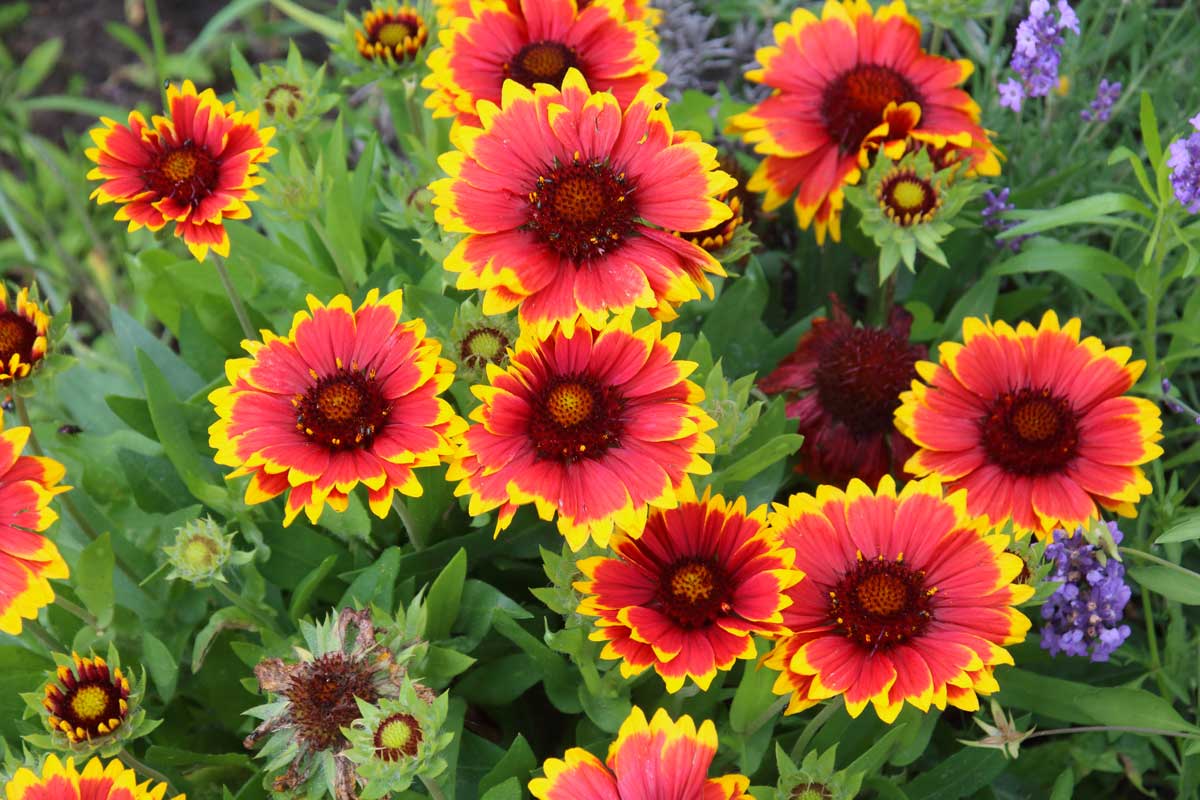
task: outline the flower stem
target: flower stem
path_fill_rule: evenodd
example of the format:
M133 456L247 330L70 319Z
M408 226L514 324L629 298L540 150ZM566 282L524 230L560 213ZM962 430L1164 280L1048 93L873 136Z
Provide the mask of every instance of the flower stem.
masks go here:
M60 595L56 595L54 604L76 617L94 630L98 630L98 622L95 616L83 608L66 599Z
M261 629L274 631L278 630L273 620L267 617L260 611L235 592L223 581L214 581L211 585L225 598L236 607L246 613Z
M71 499L69 493L58 494L58 500L76 524L91 541L98 538L99 534L89 520L80 512ZM29 444L35 455L45 457L45 452L41 446L34 431L24 400L19 394L13 393L13 399L18 418L22 425L30 429Z
M810 720L802 732L792 750L791 756L793 760L800 761L806 752L809 745L826 722L834 716L841 704L835 701L827 701L818 714Z
M399 494L395 494L393 501L393 506L397 513L404 527L410 542L416 551L423 550L426 546L419 535L417 527L413 518L403 498Z
M431 797L435 800L446 800L445 795L436 782L421 775L420 779Z
M63 652L65 649L61 642L35 620L29 620L24 623L24 630L28 632L44 646L49 652Z
M1129 726L1104 726L1084 726L1036 731L1025 737L1026 740L1045 736L1065 734L1095 732L1122 732L1192 739L1200 739L1200 734L1160 729Z
M212 254L217 273L233 308L246 339L251 340L256 338L254 330L245 307L236 289L231 280L222 258L216 253Z
M1192 579L1200 580L1200 574L1167 560L1146 552L1128 547L1122 546L1118 548L1120 553L1124 555L1129 555L1149 561L1176 571Z
M166 81L163 69L166 58L165 40L158 10L157 0L145 0L144 7L152 45L152 66L163 101L163 107L167 108L166 91Z
M123 748L117 755L118 759L137 773L139 777L148 778L158 782L166 784L167 788L166 794L175 797L176 793L170 781L165 775L150 767L131 754L128 750Z
M748 726L742 735L744 739L748 739L752 736L764 725L778 714L786 707L790 700L788 696L778 698L771 706L766 709Z
M941 47L944 35L944 29L939 25L935 24L932 30L928 52L931 54L938 54Z

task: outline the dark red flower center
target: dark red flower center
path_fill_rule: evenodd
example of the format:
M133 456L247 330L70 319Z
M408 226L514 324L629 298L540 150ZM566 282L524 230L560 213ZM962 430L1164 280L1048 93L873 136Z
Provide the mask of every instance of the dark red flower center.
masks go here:
M842 154L857 152L869 133L883 122L883 112L890 103L900 104L909 101L920 101L918 93L906 77L890 67L876 64L861 64L843 73L830 83L823 93L821 112L827 131L837 144Z
M348 369L342 368L332 375L321 378L303 395L296 395L292 401L297 410L296 428L313 441L334 449L351 449L368 447L390 412L390 403L383 397L382 388L376 379L374 370Z
M67 668L60 668L58 673L59 681L46 685L43 705L49 713L48 723L51 728L67 735L69 741L76 743L109 734L125 720L128 714L128 705L124 702L129 696L128 682L123 678L115 678L106 666L101 666L90 659L84 659L74 672Z
M567 71L578 64L575 51L571 48L556 41L547 40L526 44L503 68L506 76L530 88L536 83L547 83L556 88L560 88Z
M196 206L211 193L218 179L219 165L204 147L196 145L189 140L179 146L168 149L159 154L152 166L145 171L143 175L147 188L163 198L173 198L181 204Z
M0 311L0 371L4 371L9 367L13 355L17 355L23 363L31 363L33 347L37 337L37 330L36 326L20 314L10 310Z
M498 363L502 360L507 348L511 343L508 336L499 329L491 327L480 327L472 330L464 337L460 346L460 359L464 364L476 368L482 368L488 363Z
M323 655L302 665L292 674L288 687L282 692L289 702L289 708L298 738L314 750L328 750L347 742L340 730L361 717L355 697L374 704L378 698L372 667L368 662L336 652Z
M920 634L931 618L931 602L937 589L924 587L924 572L911 570L899 560L891 561L879 557L873 560L860 560L829 592L829 614L837 629L849 639L869 649L887 649Z
M899 405L899 396L917 375L915 366L920 350L911 346L905 337L887 329L846 326L842 333L829 341L820 351L815 376L816 389L822 409L857 435L863 437L889 432L894 427L893 412Z
M415 756L422 741L423 735L418 721L413 715L401 712L389 716L380 723L373 735L377 758L388 761L394 761Z
M566 462L574 462L584 458L599 458L610 448L619 444L623 426L621 422L624 400L612 387L602 386L587 376L554 378L535 402L529 426L529 433L539 457Z
M271 87L263 102L263 106L267 113L273 116L279 115L289 118L295 118L299 111L299 105L304 98L299 87L288 83L280 83Z
M625 237L633 232L636 210L630 198L635 188L626 182L625 173L615 173L605 160L597 159L582 163L577 155L571 164L556 164L546 174L538 177L536 187L528 194L529 220L525 227L532 231L562 257L579 265L617 249Z
M1067 400L1051 393L1048 389L1027 388L1005 393L995 401L988 413L980 422L983 446L991 461L1010 472L1029 475L1037 475L1060 471L1074 458L1079 440L1078 417Z
M720 566L710 559L691 558L677 561L663 571L656 597L659 610L681 627L691 629L707 626L720 616L731 611L728 578Z
M877 198L885 214L893 221L900 225L905 226L926 222L941 205L942 197L937 187L927 180L921 178L911 169L894 171L885 177L879 189Z

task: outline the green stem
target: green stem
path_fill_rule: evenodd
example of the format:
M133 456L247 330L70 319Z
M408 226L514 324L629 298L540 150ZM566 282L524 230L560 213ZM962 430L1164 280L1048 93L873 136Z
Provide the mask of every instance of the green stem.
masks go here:
M76 524L91 541L98 538L100 534L91 523L79 510L70 497L69 493L58 494L58 501L71 517ZM23 398L19 394L13 393L13 399L18 418L22 425L30 429L29 443L34 454L40 457L45 457L45 452L39 442L35 433Z
M94 630L99 630L97 618L85 609L68 600L60 595L56 595L54 605L61 608L76 617Z
M431 797L435 800L446 800L445 794L443 792L436 782L421 775L420 779Z
M930 43L928 51L931 54L939 54L944 35L944 29L939 25L935 24L932 30L931 35Z
M222 258L213 252L214 262L218 275L235 313L246 339L253 340L257 337L251 323L246 309L234 285L231 280Z
M792 750L791 756L794 761L800 761L805 754L809 745L823 726L835 715L842 704L835 699L834 701L827 701L818 714L811 719L802 732Z
M164 110L167 106L166 83L164 68L166 53L165 40L158 11L157 0L145 0L144 5L151 39L153 54L153 62L152 66L162 97Z
M1123 732L1191 739L1200 739L1200 734L1189 733L1178 731L1130 726L1080 726L1074 727L1036 731L1025 737L1025 740L1053 735L1094 732Z
M175 797L176 793L169 779L160 772L150 767L135 757L126 749L122 749L118 754L118 759L137 773L140 778L149 778L155 781L166 784L167 788L167 796Z
M779 698L770 706L761 713L747 728L742 735L744 739L749 739L764 725L779 713L786 707L790 700L790 696L785 696Z
M1149 553L1129 547L1121 546L1118 551L1124 555L1130 555L1145 560L1149 561L1178 572L1194 580L1200 580L1200 574L1167 560Z
M44 646L49 652L64 652L64 647L61 642L35 620L27 620L24 624L23 630L28 632Z
M249 603L244 598L237 594L223 581L213 581L212 586L231 603L251 617L261 629L274 631L278 630L273 620L267 617L258 609Z
M393 507L399 516L410 542L415 550L419 551L424 549L426 545L422 540L418 534L417 527L411 513L408 509L404 499L399 494L395 494L393 501Z

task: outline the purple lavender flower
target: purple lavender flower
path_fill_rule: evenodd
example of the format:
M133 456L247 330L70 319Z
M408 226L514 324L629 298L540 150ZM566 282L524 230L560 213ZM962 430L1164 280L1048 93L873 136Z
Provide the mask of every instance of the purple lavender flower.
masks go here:
M1101 79L1095 99L1090 103L1089 109L1081 110L1080 115L1081 119L1087 122L1097 121L1107 121L1110 117L1112 108L1122 91L1122 84L1118 82L1110 82L1106 79Z
M1065 41L1061 30L1071 30L1075 35L1079 33L1079 19L1067 0L1057 0L1057 17L1052 14L1049 0L1030 0L1029 15L1018 26L1010 67L1017 73L1016 78L1010 78L999 86L1000 104L1018 112L1025 97L1041 97L1047 95L1058 81L1058 70L1061 57L1059 50Z
M1015 205L1009 202L1010 189L1006 187L996 192L989 190L982 194L986 204L981 213L983 227L987 230L1001 232L1013 227L1019 223L1001 218L1003 212L1014 209ZM1019 252L1023 242L1032 236L1023 235L999 241L1014 252Z
M1176 198L1191 214L1200 213L1200 113L1189 121L1196 131L1186 138L1178 140L1171 144L1169 151L1168 165L1171 169L1171 181Z
M1130 626L1121 624L1124 609L1132 593L1124 578L1125 571L1123 563L1111 557L1102 561L1098 556L1100 548L1089 543L1080 527L1071 535L1060 529L1054 531L1052 543L1046 547L1045 557L1054 562L1054 569L1047 580L1064 582L1042 606L1041 614L1046 623L1041 630L1041 646L1055 656L1060 652L1076 656L1089 656L1095 662L1106 661L1130 634ZM1115 522L1107 522L1113 541L1118 544L1124 537Z

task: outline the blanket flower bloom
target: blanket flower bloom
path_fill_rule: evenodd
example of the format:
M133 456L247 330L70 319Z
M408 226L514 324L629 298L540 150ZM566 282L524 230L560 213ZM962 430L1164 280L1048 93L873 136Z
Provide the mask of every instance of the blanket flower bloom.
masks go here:
M446 478L460 481L455 494L470 495L469 513L474 516L498 508L497 534L509 525L518 505L533 503L542 520L558 519L558 528L575 552L590 538L606 547L615 525L635 536L644 528L650 508L674 508L689 474L708 474L712 469L701 455L715 450L708 433L716 423L696 405L703 399L702 389L686 379L696 364L673 360L681 338L677 332L663 338L659 322L634 331L627 313L598 329L582 326L540 337L527 328L518 340L506 369L488 366L489 385L472 387L482 404L471 413L472 424Z
M705 692L718 670L729 670L738 659L755 658L754 636L780 633L781 609L790 604L783 592L803 577L791 568L794 555L766 532L766 506L747 513L744 497L728 503L720 495L697 497L689 485L680 492L677 508L654 511L640 537L619 534L610 545L616 556L582 559L577 566L589 580L576 583L576 589L588 595L579 606L579 613L599 617L592 640L607 642L602 657L622 660L621 671L626 678L652 667L664 680L669 692L678 691L689 677Z
M246 503L261 503L288 491L284 524L289 525L302 509L315 525L326 503L339 512L347 509L349 493L360 483L367 486L371 510L381 518L388 514L395 490L413 497L423 493L413 469L437 465L453 452L452 441L467 425L439 395L452 384L454 365L439 356L441 344L426 337L423 320L401 323L402 295L398 289L380 299L378 290L371 290L356 311L346 295L338 295L327 306L309 294L307 311L297 312L286 338L263 330L264 340L242 342L251 358L230 359L225 366L229 384L209 394L219 418L209 429L216 463L237 468L228 477L251 475L246 491Z
M74 666L58 666L54 680L44 686L43 707L47 713L45 721L50 730L64 735L70 744L75 745L87 743L108 737L128 722L130 711L131 684L119 665L112 667L100 656L82 657L73 652L71 657Z
M454 18L439 35L440 47L431 52L427 60L430 72L421 84L432 91L426 103L436 117L455 117L459 123L478 126L483 113L476 108L481 99L500 104L504 83L510 79L530 89L542 83L558 89L570 69L577 69L595 91L611 91L624 109L644 86L657 87L665 83L665 75L652 69L659 55L649 25L627 18L619 4L604 2L576 5L575 0L514 0L511 4L471 0L470 13Z
M1011 519L1018 530L1035 532L1044 541L1054 528L1073 529L1098 516L1098 505L1126 516L1134 516L1134 505L1152 489L1140 466L1161 455L1161 416L1155 402L1125 395L1144 370L1145 361L1131 361L1129 347L1106 348L1095 336L1080 340L1080 319L1072 319L1063 327L1053 311L1045 312L1038 329L1023 321L1015 330L1007 323L968 318L963 323L964 344L942 343L939 349L939 363L919 362L916 367L924 383L915 380L896 412L896 424L919 448L904 467L912 475L935 475L954 489L967 489L967 507L972 515L985 516L996 526Z
M1032 623L1013 607L1033 595L1033 587L1013 583L1025 564L1018 556L1005 552L1009 536L987 534L987 523L968 514L963 491L944 497L936 479L909 482L897 496L894 479L887 475L875 491L854 479L845 492L821 485L815 495L794 494L786 505L776 504L770 526L796 554L796 568L807 576L788 591L794 603L782 612L790 635L780 639L764 663L780 672L774 692L792 697L786 713L798 712L831 697L842 695L849 715L857 717L869 702L882 720L892 723L906 702L924 711L949 705L968 710L978 709L978 696L998 690L992 671L996 665L1014 663L1005 646L1023 641Z
M840 241L840 216L844 201L842 186L858 183L872 151L881 149L895 160L903 154L909 136L935 149L950 145L974 173L999 175L998 153L979 124L979 107L961 87L974 70L967 60L953 61L924 52L920 45L921 25L898 0L874 12L867 0L826 0L820 19L803 7L795 10L790 21L775 25L776 45L760 49L756 56L763 67L746 72L747 79L773 88L773 94L744 113L731 117L728 126L766 157L752 177L747 188L765 193L764 211L779 207L795 194L794 208L801 229L814 225L818 243L823 243L827 231L834 241Z
M88 179L105 181L90 194L99 204L120 203L115 219L128 222L131 231L146 227L155 232L174 220L176 237L181 237L194 257L203 262L209 249L225 257L229 252L229 241L223 220L250 218L251 212L247 202L258 198L251 188L264 182L257 170L277 151L267 146L275 129L259 127L258 111L236 111L233 103L222 104L210 88L198 93L189 79L179 87L172 84L167 87L168 117L154 116L150 127L140 112L130 111L127 126L102 116L103 126L90 132L97 147L87 149L86 156L98 165L87 174Z
M534 779L528 786L536 800L659 800L663 798L694 798L698 800L753 800L748 793L749 779L736 773L708 779L708 770L717 751L718 740L713 722L706 720L697 728L691 717L685 715L673 721L666 710L660 708L649 722L637 706L623 723L604 763L583 748L569 748L564 759L550 758L543 765L545 777Z
M66 579L70 572L54 543L41 534L59 517L49 504L55 495L68 491L70 487L58 485L65 474L64 465L49 458L21 455L32 431L27 427L3 428L3 420L0 416L0 631L14 635L20 634L23 619L35 619L41 608L53 602L55 596L48 579Z
M428 40L429 32L421 13L410 5L396 6L373 7L362 15L362 27L354 32L356 48L361 56L368 60L379 61L389 64L401 64L415 59Z
M676 136L666 111L664 98L647 87L624 112L610 92L591 92L580 71L570 70L560 90L542 85L532 92L513 80L506 83L502 104L482 103L483 128L461 127L450 134L456 148L438 160L450 177L432 183L437 221L448 231L468 234L445 259L445 269L458 274L457 288L484 292L483 313L499 314L518 306L521 326L535 326L543 337L558 323L569 332L581 316L593 327L602 327L608 315L641 306L660 319L675 318L674 307L714 290L705 273L726 274L718 261L700 246L674 235L670 231L703 231L730 217L731 210L715 196L735 186L734 179L717 168L717 150L691 136Z
M34 299L30 299L30 288L24 287L11 299L7 286L0 280L0 385L25 378L47 353L50 318Z
M127 768L116 758L106 764L99 758L92 758L80 773L75 766L74 759L68 758L64 764L57 756L49 755L43 764L40 775L26 767L21 767L5 785L7 800L78 800L83 797L89 800L163 800L167 787L167 783L159 783L154 787L149 780L143 782L134 770ZM185 795L178 795L172 800L185 800Z

